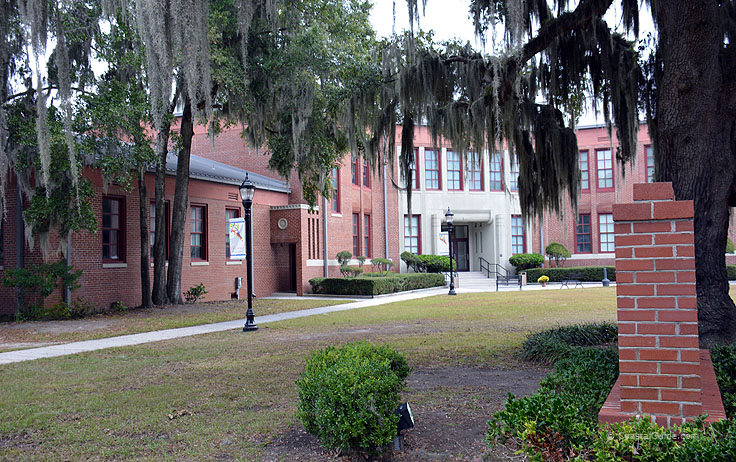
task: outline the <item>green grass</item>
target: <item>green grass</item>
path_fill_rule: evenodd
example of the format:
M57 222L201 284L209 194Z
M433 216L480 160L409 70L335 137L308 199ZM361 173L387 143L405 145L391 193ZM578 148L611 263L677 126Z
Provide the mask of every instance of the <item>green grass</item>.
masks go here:
M81 320L61 321L30 322L15 324L16 329L0 323L0 336L3 342L66 342L94 339L174 328L187 327L211 323L244 319L247 306L246 300L205 303L191 305L171 306L92 316ZM259 316L347 303L352 300L327 300L316 298L295 299L258 299L254 301L254 312ZM88 324L88 328L72 330L66 327L80 322Z
M305 355L312 349L363 338L392 344L405 354L413 368L437 368L454 365L469 365L477 367L517 367L515 353L528 333L555 325L615 319L614 289L588 289L579 291L558 291L440 296L280 322L262 326L256 334L231 331L86 354L0 366L2 389L0 396L0 460L263 460L284 432L300 426L294 416L296 405L295 380L303 369ZM465 399L454 390L441 391L436 400L448 400L449 407L463 406L451 400ZM182 410L192 414L170 419ZM480 402L473 404L487 415Z

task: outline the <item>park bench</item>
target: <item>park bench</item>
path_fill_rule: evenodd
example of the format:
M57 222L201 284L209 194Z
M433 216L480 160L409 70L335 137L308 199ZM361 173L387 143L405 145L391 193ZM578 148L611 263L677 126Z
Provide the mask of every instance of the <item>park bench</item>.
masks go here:
M582 283L582 275L579 273L569 273L568 278L561 281L561 289L566 287L569 288L569 283L575 283L573 288L577 288L579 285L582 289L584 287Z

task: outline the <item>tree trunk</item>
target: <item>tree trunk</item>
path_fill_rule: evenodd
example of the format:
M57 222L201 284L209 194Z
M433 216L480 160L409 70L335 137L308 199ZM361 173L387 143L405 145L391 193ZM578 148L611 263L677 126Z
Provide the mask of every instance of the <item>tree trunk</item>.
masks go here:
M169 302L166 289L166 257L167 249L166 245L167 241L167 222L165 202L165 192L166 162L168 151L168 146L170 123L167 119L159 135L158 148L160 149L159 156L159 160L156 165L155 194L156 219L155 226L154 259L153 303L157 305L164 305Z
M679 0L656 1L653 13L659 32L659 58L662 66L657 79L657 99L655 127L659 179L663 181L672 181L677 200L694 200L695 251L699 330L701 347L709 347L717 343L736 341L736 308L730 297L726 270L725 253L729 216L729 200L736 176L731 140L734 116L726 105L728 101L724 81L734 77L724 75L720 55L723 44L720 10L716 2L683 2Z
M192 138L194 134L191 103L190 99L185 96L183 114L181 119L180 132L182 146L178 154L175 192L172 215L172 225L169 252L169 267L167 277L167 294L170 302L176 304L183 304L182 295L181 278L186 218L188 210L188 192L189 170Z
M139 172L138 181L140 221L140 235L141 257L141 308L150 308L152 304L150 277L149 232L148 200L145 179L145 170Z

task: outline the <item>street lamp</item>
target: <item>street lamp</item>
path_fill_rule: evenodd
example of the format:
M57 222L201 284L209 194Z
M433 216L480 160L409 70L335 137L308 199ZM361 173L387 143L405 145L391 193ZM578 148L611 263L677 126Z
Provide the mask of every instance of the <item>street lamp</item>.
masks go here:
M251 212L252 203L255 191L255 185L249 179L247 171L246 176L243 182L239 188L244 209L246 244L247 285L247 302L248 306L246 316L246 321L243 330L244 332L257 330L258 328L255 322L252 307L252 293L253 287L252 260L251 243L252 239Z
M448 295L456 295L454 286L453 267L453 239L452 241L453 233L453 228L454 214L451 212L449 207L445 214L446 222L448 226L449 255L450 259L450 286L449 290Z

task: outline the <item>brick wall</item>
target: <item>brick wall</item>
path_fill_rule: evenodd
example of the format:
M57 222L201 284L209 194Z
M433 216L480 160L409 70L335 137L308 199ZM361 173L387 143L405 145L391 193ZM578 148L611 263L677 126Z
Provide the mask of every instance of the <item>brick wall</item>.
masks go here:
M699 348L693 229L693 201L675 201L671 183L634 184L633 191L633 203L613 205L613 215L615 230L619 347L618 412L625 417L644 414L654 416L659 424L669 426L703 413L703 390L701 352Z

